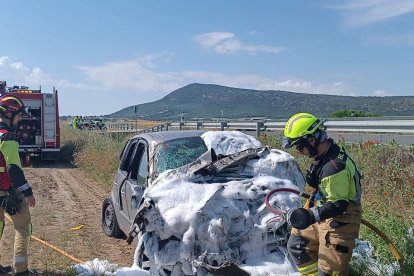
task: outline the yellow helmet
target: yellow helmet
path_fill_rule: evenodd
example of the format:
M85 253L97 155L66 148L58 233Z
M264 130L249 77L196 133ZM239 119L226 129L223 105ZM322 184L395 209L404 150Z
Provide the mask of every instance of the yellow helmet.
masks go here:
M313 134L321 128L323 121L319 119L315 116L309 113L297 113L290 118L287 122L284 129L284 136L282 139L282 144L283 148L289 148L293 146L300 138L304 138L308 135Z

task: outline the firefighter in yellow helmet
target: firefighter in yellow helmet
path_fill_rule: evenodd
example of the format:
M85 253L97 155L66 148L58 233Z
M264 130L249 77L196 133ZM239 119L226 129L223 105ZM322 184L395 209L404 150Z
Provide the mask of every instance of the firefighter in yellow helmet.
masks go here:
M16 275L32 275L33 272L28 270L28 256L27 252L32 230L31 223L31 217L29 207L34 207L36 203L35 197L33 195L32 189L25 178L21 165L19 154L19 146L16 135L13 131L21 119L21 116L25 114L25 108L22 101L18 98L6 94L0 98L0 238L3 233L5 222L5 211L9 214L11 218L15 232L13 267ZM0 266L0 274L11 272L11 267L6 267Z
M292 231L288 241L288 250L296 265L301 275L347 275L348 266L359 230L362 216L360 175L354 162L344 148L340 146L330 139L324 129L322 120L309 113L297 113L286 122L282 144L284 148L294 147L301 154L314 159L313 163L305 176L306 182L313 188L316 195L317 204L310 209L300 208L290 209L287 213L287 222L298 231Z

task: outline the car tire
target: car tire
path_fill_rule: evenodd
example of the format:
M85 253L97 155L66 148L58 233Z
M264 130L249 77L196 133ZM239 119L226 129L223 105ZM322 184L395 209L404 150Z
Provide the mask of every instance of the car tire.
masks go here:
M121 238L125 237L125 235L119 227L117 220L113 203L111 199L110 198L106 198L103 202L102 207L102 228L104 232L105 235L109 237Z

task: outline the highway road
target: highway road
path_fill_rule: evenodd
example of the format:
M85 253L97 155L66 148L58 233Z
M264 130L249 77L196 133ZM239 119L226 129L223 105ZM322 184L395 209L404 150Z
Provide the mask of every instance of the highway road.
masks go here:
M326 122L327 131L336 141L340 136L344 138L346 142L352 142L381 141L385 143L395 142L401 145L410 146L414 146L414 120L411 116L404 119L399 118L386 120L377 119L375 120L371 118L362 120L331 120ZM263 123L248 121L231 121L227 122L211 121L203 122L188 121L184 122L173 122L169 124L169 130L176 130L181 128L186 129L194 129L198 128L202 130L220 129L225 130L240 130L254 136L258 133L259 129L266 128L265 132L272 132L282 136L285 121L267 121ZM132 125L127 126L120 124L109 125L109 131L114 132L134 132ZM149 129L149 132L163 130L167 129L164 127ZM115 130L118 128L124 128L121 130Z

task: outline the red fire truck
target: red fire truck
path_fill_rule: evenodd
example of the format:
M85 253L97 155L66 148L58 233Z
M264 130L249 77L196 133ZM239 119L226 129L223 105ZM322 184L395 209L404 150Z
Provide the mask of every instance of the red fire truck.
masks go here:
M0 81L0 95L7 94L17 96L23 101L29 115L24 117L20 122L16 131L20 143L19 149L22 160L25 164L30 164L32 156L38 156L42 160L57 160L60 152L60 134L57 90L54 87L52 93L42 93L41 89L37 90L30 89L26 86L17 86L7 87L5 81Z

